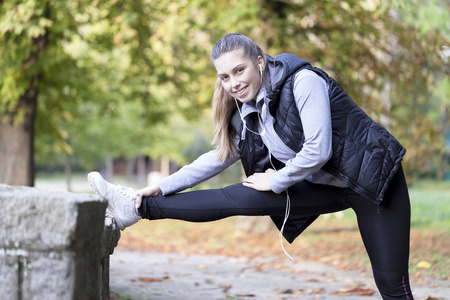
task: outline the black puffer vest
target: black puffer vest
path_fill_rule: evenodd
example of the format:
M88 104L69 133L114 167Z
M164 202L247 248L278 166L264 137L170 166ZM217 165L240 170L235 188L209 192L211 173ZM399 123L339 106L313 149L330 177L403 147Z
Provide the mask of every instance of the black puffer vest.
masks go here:
M374 121L359 108L337 82L326 74L323 70L313 67L306 61L300 59L293 55L284 53L273 57L267 56L268 63L265 71L266 85L266 96L269 101L268 107L270 114L275 118L274 129L284 143L297 153L302 149L304 138L300 117L296 105L293 92L294 74L303 69L310 69L328 82L332 124L332 143L333 153L331 158L321 169L333 175L353 190L374 203L380 204L390 181L400 167L402 158L406 151L398 141L385 129ZM245 134L245 139L241 138L239 142L239 147L242 163L247 176L257 172L262 172L271 167L269 160L269 154L259 135L253 134ZM302 218L302 221L290 225L297 227L288 229L290 224L286 224L285 236L290 242L318 216L311 218ZM247 127L256 132L258 118L257 113L251 113L246 118ZM243 126L237 111L232 120L232 125L242 138ZM279 228L280 221L273 218ZM278 162L277 169L282 167L282 163Z

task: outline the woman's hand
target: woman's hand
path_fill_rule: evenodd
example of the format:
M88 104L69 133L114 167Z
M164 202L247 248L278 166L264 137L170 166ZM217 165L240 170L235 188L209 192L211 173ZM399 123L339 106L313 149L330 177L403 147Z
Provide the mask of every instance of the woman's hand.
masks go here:
M137 198L136 197L135 206L137 210L141 205L142 201L142 197L147 196L158 196L162 195L162 191L161 190L157 184L152 184L154 185L149 186L138 191L139 194Z
M271 191L269 184L269 179L270 175L271 175L276 172L276 171L272 169L268 169L263 173L255 173L243 181L243 185L250 188L260 191Z

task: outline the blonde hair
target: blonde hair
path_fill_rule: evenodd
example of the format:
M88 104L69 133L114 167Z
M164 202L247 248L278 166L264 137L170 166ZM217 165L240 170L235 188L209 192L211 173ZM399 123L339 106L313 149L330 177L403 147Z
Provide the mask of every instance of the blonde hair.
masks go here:
M237 107L231 96L225 91L219 78L218 77L216 84L212 102L213 117L216 125L214 133L213 146L214 144L219 151L218 158L223 162L231 156L237 156L237 149L233 139L236 133L235 129L230 124L231 118ZM261 57L264 59L264 66L265 68L266 59L264 51L248 37L237 33L230 33L221 38L212 49L211 54L211 60L213 64L215 60L224 54L239 49L243 49L244 54L256 65L258 64L258 58Z

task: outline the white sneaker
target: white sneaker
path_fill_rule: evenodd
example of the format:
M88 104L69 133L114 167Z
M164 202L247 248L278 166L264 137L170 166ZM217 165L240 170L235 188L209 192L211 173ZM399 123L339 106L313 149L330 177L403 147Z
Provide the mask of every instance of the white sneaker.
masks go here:
M135 207L135 200L137 196L137 190L118 185L114 185L108 182L97 172L90 172L87 177L88 181L95 192L102 197L108 200L108 204L107 211L114 217L119 228L123 230L127 227L132 225L141 219Z

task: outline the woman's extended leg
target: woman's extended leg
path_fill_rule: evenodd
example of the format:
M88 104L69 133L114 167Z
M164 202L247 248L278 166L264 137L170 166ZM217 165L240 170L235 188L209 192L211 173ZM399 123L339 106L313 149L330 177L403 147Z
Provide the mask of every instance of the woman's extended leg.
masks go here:
M144 197L139 212L142 217L150 220L168 218L196 222L204 222L217 220L231 216L238 215L256 216L261 215L284 216L286 208L286 194L276 194L272 192L261 192L245 187L241 184L236 184L220 189L204 190L157 197ZM313 215L338 211L349 208L344 203L345 198L340 194L342 189L323 185L316 185L305 181L296 184L288 190L291 201L291 216L300 215Z
M403 171L400 169L392 180L383 200L379 207L354 194L354 197L349 196L349 203L356 213L359 227L362 238L371 262L375 281L383 299L413 299L410 289L408 271L410 232L410 203L406 184Z

